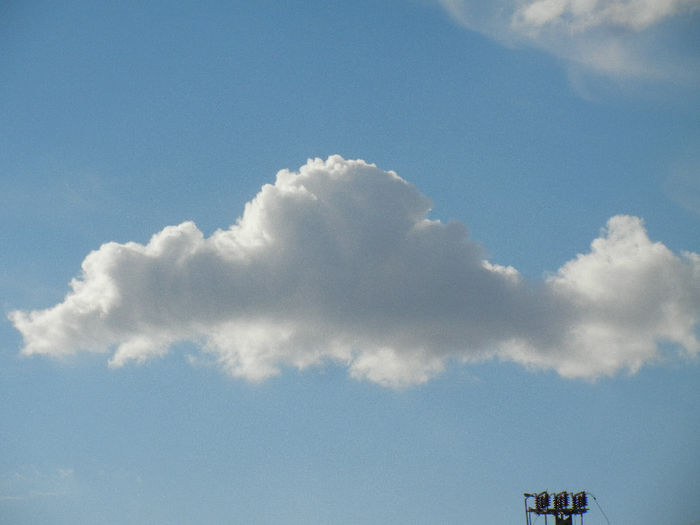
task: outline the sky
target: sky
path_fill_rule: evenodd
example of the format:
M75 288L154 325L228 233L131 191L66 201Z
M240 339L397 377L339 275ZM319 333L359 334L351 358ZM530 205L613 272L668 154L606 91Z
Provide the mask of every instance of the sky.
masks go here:
M591 495L585 524L700 524L700 36L699 0L401 0L341 2L9 2L0 4L0 365L0 523L192 524L523 523L523 493L587 490Z

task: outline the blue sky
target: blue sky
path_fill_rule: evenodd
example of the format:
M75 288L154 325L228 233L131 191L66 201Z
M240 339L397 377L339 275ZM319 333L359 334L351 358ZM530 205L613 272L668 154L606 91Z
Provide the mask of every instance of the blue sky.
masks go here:
M4 315L0 327L0 521L11 523L512 523L523 520L522 492L586 489L597 496L585 522L698 524L700 479L700 386L697 361L700 314L700 113L697 0L630 2L399 0L382 2L197 3L5 2L0 9L0 212L2 220L0 291Z

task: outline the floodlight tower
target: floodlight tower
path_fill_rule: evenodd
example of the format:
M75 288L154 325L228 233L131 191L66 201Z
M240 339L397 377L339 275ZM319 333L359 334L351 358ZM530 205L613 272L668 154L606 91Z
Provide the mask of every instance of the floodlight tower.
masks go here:
M573 525L573 518L578 515L580 519L580 524L583 525L583 514L588 511L587 504L587 495L585 491L581 491L575 494L564 491L551 495L546 491L536 493L524 493L524 499L526 518L526 525L532 525L531 514L544 515L545 519L545 525L547 525L547 516L550 515L554 517L555 521L555 525ZM534 497L535 503L535 507L528 507L527 500ZM571 507L569 503L571 500Z

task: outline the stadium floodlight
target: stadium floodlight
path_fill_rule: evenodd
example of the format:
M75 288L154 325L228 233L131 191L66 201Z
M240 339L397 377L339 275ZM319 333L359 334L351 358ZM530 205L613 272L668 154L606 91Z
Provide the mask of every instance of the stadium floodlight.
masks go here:
M587 502L587 492L581 491L576 493L565 491L551 494L547 491L543 491L538 493L527 493L523 494L525 498L525 505L526 521L527 525L532 525L531 514L535 514L539 516L545 515L545 525L547 516L551 516L555 518L555 525L573 525L574 521L574 517L578 516L578 522L583 525L583 514L588 513ZM527 502L529 497L533 497L535 501L534 507L528 507Z

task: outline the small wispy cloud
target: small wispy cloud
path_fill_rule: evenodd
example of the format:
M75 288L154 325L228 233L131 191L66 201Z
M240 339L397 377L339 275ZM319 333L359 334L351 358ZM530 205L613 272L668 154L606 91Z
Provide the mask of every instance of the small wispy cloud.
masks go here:
M16 471L0 476L0 502L24 501L47 498L52 498L68 496L74 489L74 470L69 468L59 468L51 470L40 470L35 467L22 467Z
M700 254L674 254L665 245L650 240L639 217L613 216L587 253L578 255L545 280L529 283L513 268L489 263L481 246L470 239L465 225L428 219L431 202L397 174L360 161L333 157L308 161L298 172L280 171L274 184L265 185L233 226L205 237L191 221L163 229L146 244L109 242L87 256L64 301L45 310L11 312L9 317L24 338L23 354L59 357L85 351L110 353L109 364L116 367L164 355L175 342L190 341L200 349L194 360L215 362L231 375L257 381L278 373L286 366L305 368L330 362L348 367L351 376L391 387L419 384L440 373L450 362L469 363L493 358L512 361L534 369L552 369L566 377L594 378L637 369L659 358L661 346L668 342L689 356L700 352L696 329L700 319Z
M668 197L685 209L695 214L700 216L700 162L696 159L683 159L672 169L670 174L665 180L663 189Z
M492 2L479 2L475 0L438 0L439 4L460 24L509 45L528 45L542 50L565 60L569 67L617 78L638 78L697 83L698 56L692 33L697 31L697 23L691 32L680 21L696 15L700 7L700 0L496 0ZM679 40L687 40L688 45L678 44Z
M545 27L557 25L564 26L572 33L580 33L596 27L608 26L640 31L665 19L686 12L700 5L696 0L531 0L518 3L513 16L513 24L527 31L537 32Z

